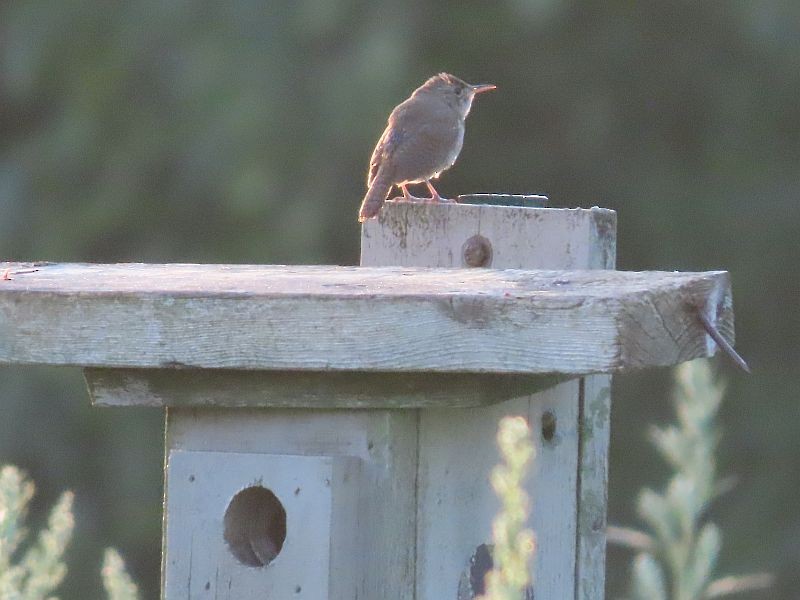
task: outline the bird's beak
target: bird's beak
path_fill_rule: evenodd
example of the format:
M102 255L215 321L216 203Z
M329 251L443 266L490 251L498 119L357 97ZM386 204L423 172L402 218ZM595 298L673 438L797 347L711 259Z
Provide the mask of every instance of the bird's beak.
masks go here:
M476 94L496 89L496 86L492 84L476 84L471 86L473 93Z

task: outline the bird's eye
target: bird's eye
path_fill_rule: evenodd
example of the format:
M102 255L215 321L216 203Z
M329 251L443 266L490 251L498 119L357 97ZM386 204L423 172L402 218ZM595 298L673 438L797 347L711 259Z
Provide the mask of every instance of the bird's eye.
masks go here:
M458 87L460 88L456 88L455 92L458 96L462 95L463 89L463 88Z

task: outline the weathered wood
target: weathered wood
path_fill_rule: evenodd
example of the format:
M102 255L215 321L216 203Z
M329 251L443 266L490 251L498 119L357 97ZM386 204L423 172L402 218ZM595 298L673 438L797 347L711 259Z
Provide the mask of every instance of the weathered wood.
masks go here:
M714 353L694 312L694 306L703 306L726 338L734 337L728 273L471 270L395 268L174 265L61 265L48 265L0 283L0 362L126 368L163 368L180 367L283 370L477 372L575 375L649 366L669 365ZM571 252L591 262L586 251L576 246ZM510 236L494 231L499 239Z
M173 451L167 456L170 474L166 508L168 515L166 536L168 561L164 583L164 598L228 598L240 600L304 597L337 600L353 600L363 588L359 579L364 552L351 532L358 530L358 497L360 461L353 457L267 455L251 453ZM272 563L262 567L240 562L224 541L224 516L234 495L249 487L267 489L274 494L285 513L286 541ZM242 531L254 532L261 524L247 515L240 515ZM271 538L248 540L247 551L258 542L272 551Z
M499 502L488 480L492 468L500 462L496 444L497 424L505 415L522 415L530 425L537 458L526 480L527 491L532 500L533 511L528 524L536 534L538 551L535 556L535 597L550 600L573 597L576 553L578 434L577 396L578 380L572 380L534 395L526 396L491 406L468 410L424 409L420 410L417 529L417 598L454 598L460 575L467 569L469 558L481 544L490 544L492 540L491 522L499 509ZM551 442L541 436L543 416L546 412L555 420L556 430Z
M485 266L497 269L562 269L567 270L604 268L615 259L615 248L604 233L616 231L616 212L604 208L576 209L552 208L522 210L516 207L477 205L452 205L393 203L385 206L376 220L366 221L362 231L361 266L443 267L455 268L467 266L463 256L463 244L474 235L479 235L491 241L496 260ZM393 257L391 263L383 260L390 252ZM578 238L586 243L577 243ZM590 250L589 241L594 242Z
M98 406L180 406L339 408L413 408L429 406L469 407L492 404L550 387L560 380L555 376L478 374L472 373L382 373L251 371L187 369L106 369L90 368L84 370L91 401Z
M610 436L611 390L611 377L607 375L592 375L580 379L579 397L579 452L577 486L577 538L575 582L577 599L605 598L605 575L608 469L608 456Z
M415 411L379 410L348 410L260 409L168 408L166 434L165 547L162 584L169 598L208 598L202 579L189 595L185 591L171 595L171 581L179 582L186 569L185 560L191 548L198 548L206 556L219 556L224 573L233 573L263 597L267 586L286 581L286 577L325 577L315 560L319 555L317 546L332 544L329 555L340 554L338 562L332 562L330 575L336 578L338 565L351 565L344 575L355 579L355 593L340 593L332 598L350 599L410 598L414 583L415 543L414 513L418 434ZM264 469L263 485L274 490L282 503L286 497L286 483L268 476L270 466L287 462L296 456L312 459L312 474L325 467L329 458L360 462L357 497L349 501L357 516L357 526L331 532L304 527L301 520L317 518L290 504L293 491L287 495L287 521L286 548L294 548L294 556L306 549L306 558L293 574L279 569L278 583L272 578L283 557L261 570L240 566L233 571L231 557L219 535L220 494L230 499L230 490L252 485L259 475L255 468ZM184 468L173 469L172 457L206 453L243 454L244 458L219 459L205 471L212 477L210 501L202 502ZM205 548L186 537L190 531L206 524L209 531L204 534ZM304 592L297 597L328 598L311 592L320 581L309 581L309 588L297 579ZM219 486L214 486L214 473L219 475ZM277 592L275 598L295 597ZM201 456L194 464L205 464Z
M562 384L550 390L491 406L462 411L427 409L419 410L420 436L417 525L417 598L454 597L455 582L478 545L491 542L490 524L498 506L487 480L490 470L499 460L495 442L497 424L502 415L524 414L532 428L537 451L535 468L526 485L534 503L530 524L537 534L535 589L536 599L602 599L604 583L607 458L610 409L609 376L597 375ZM465 242L478 235L491 245L493 268L559 268L582 269L613 268L615 256L615 213L602 209L558 209L536 210L505 207L460 207L398 204L384 207L379 221L365 223L362 236L362 265L463 267ZM542 438L543 415L556 426L552 440Z
M679 362L717 350L698 322L698 306L729 340L734 337L730 289L727 273L604 273L585 271L614 267L616 217L612 211L391 203L362 229L362 263L399 268L271 267L216 265L9 265L11 280L0 281L0 362L83 365L95 404L167 406L163 591L167 597L202 597L223 592L244 598L266 594L338 598L452 598L476 546L488 542L497 504L486 477L498 460L495 441L496 422L506 414L523 414L531 425L539 457L527 487L535 505L530 524L536 532L535 591L537 599L603 597L610 377L584 374ZM264 570L240 565L223 538L222 516L233 493L255 484L270 489L287 508L286 550ZM547 268L551 271L429 270L416 267L459 267L467 265L509 269Z

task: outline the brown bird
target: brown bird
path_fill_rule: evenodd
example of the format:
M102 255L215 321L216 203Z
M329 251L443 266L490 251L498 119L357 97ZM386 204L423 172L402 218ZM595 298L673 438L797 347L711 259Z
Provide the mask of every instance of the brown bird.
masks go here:
M476 94L494 89L495 85L487 84L471 85L450 74L441 73L429 79L408 98L394 109L389 117L387 126L373 152L370 163L367 182L368 190L361 205L358 220L362 222L377 215L393 186L399 186L405 200L444 201L432 185L431 180L453 165L462 147L465 128L465 121ZM408 193L407 184L425 182L431 194L431 198L417 198Z

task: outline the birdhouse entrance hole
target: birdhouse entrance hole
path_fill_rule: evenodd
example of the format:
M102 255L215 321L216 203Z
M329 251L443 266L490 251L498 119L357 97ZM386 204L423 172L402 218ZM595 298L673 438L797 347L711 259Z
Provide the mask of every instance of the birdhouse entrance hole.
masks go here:
M286 537L286 512L281 502L272 491L261 486L251 486L237 493L228 504L224 517L224 539L233 556L243 565L254 567L263 567L269 564L277 557L281 550Z

